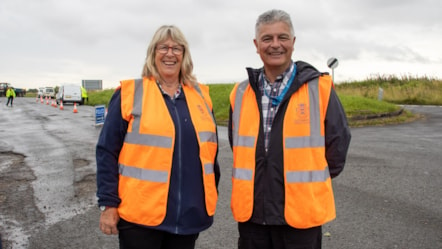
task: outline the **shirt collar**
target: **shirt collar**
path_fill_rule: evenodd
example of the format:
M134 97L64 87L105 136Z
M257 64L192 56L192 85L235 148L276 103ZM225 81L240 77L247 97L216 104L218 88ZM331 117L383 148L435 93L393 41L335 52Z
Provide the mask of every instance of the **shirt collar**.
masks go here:
M294 69L294 63L292 60L288 68L281 74L277 76L275 82L272 83L276 83L281 86L285 86L290 78L291 75ZM265 76L264 69L261 72L259 77L261 82L262 77L264 77L264 87L268 87L270 86L270 82L268 78Z
M173 97L169 97L173 99L174 99L178 98L182 91L182 86L180 83L179 85L176 92L175 93ZM162 88L161 84L159 84L158 80L157 82L157 86L158 84L159 88L163 95L165 95L169 96Z

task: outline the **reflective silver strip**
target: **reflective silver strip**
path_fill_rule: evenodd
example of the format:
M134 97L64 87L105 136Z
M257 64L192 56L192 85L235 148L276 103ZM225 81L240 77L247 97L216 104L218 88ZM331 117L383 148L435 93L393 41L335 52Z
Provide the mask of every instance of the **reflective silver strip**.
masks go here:
M212 142L217 143L217 138L216 133L210 132L200 132L198 133L200 141L201 142ZM197 85L196 83L195 88L202 98L203 99L208 112L212 118L212 119L215 124L215 119L211 110L204 98L204 96L198 84ZM213 174L214 174L214 165L211 163L208 163L204 164L204 170L206 175Z
M195 84L195 88L200 95L204 101L206 108L212 119L214 123L215 125L216 123L215 118L212 112L212 111L206 101L198 84Z
M139 180L155 182L163 183L167 183L169 177L168 172L169 171L164 171L145 169L138 168L130 166L119 164L119 173L123 176L134 178Z
M172 138L170 137L156 135L146 134L140 134L139 129L140 131L140 123L142 108L143 94L144 88L143 83L143 79L136 79L134 87L134 94L132 114L134 118L132 125L132 132L128 132L125 137L125 143L132 144L158 147L165 148L172 148Z
M172 146L172 139L171 137L167 137L156 135L141 134L137 133L133 130L132 132L128 132L126 135L125 139L125 143L132 144L150 146L152 146L164 148L171 148Z
M308 136L310 137L289 137L285 139L285 146L290 149L297 148L317 147L321 147L325 145L324 136L318 137Z
M133 104L132 115L134 116L134 120L132 126L132 132L139 134L140 126L140 120L142 109L142 104L143 90L144 92L143 85L143 80L141 79L137 79L135 80L134 91L134 95Z
M252 148L254 147L256 138L252 136L240 136L239 133L239 125L240 115L243 97L245 91L249 83L247 79L239 84L237 90L236 89L235 101L234 105L235 107L233 111L232 118L232 138L233 146L240 146Z
M213 174L214 172L214 165L211 163L206 163L205 165L204 163L204 167L205 173L206 175Z
M217 143L216 133L212 132L199 132L199 137L201 142L212 142Z
M255 137L251 136L238 136L237 142L236 146L240 146L253 148L255 143Z
M328 167L327 166L324 170L312 171L290 171L286 173L287 183L302 183L319 182L323 182L327 180L330 176Z
M232 176L234 179L243 180L252 180L253 175L253 171L250 169L233 168L232 175Z
M300 137L289 137L285 138L285 146L287 149L298 148L302 148L321 147L325 146L324 136L321 135L320 113L319 96L319 78L317 78L312 81L308 83L309 101L310 111L309 109L310 115L310 136Z
M321 125L319 99L319 80L317 77L316 79L308 83L310 114L310 136L302 137L289 137L285 139L285 144L286 148L304 148L321 147L325 146L324 136L321 135L321 131L320 129ZM286 172L287 183L299 183L322 182L326 181L330 176L328 166L324 170L310 171L290 171Z

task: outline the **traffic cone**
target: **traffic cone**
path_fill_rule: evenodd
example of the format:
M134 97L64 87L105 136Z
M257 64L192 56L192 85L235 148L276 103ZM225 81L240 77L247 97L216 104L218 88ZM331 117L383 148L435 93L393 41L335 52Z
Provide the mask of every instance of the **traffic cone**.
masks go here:
M74 105L73 113L78 113L77 107L75 102Z
M41 103L45 103L44 102L42 95L41 94L40 99Z
M56 100L52 100L51 106L56 107L57 107L57 105L55 101Z
M46 104L49 105L49 100L47 96L45 97L46 101Z
M63 105L63 101L61 99L60 102L60 110L63 110L64 109Z

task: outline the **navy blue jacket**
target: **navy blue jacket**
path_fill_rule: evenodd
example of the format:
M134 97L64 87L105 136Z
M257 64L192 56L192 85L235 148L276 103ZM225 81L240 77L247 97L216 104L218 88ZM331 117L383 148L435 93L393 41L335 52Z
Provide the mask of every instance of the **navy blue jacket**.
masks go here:
M165 220L158 226L152 228L176 234L193 234L201 232L211 226L213 222L213 217L207 215L205 204L205 197L203 185L202 173L198 142L184 95L182 90L180 95L173 101L168 95L163 94L164 100L174 123L176 132L167 209ZM118 157L124 141L128 126L128 122L121 117L121 97L119 88L113 95L110 101L107 115L96 146L97 174L97 194L99 206L105 206L118 207L120 200L118 193ZM219 166L215 157L215 177L217 187L220 176Z

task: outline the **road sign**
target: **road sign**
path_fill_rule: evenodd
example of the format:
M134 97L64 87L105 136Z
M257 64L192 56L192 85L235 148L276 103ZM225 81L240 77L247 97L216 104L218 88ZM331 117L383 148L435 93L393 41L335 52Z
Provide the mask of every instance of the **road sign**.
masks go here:
M95 125L103 125L105 120L105 105L96 105L95 108Z
M329 59L328 58L327 64L329 68L334 69L339 65L337 64L339 64L337 59L333 57Z
M336 58L332 57L330 58L329 58L327 62L327 66L332 69L332 80L334 83L334 70L338 65L338 60Z

